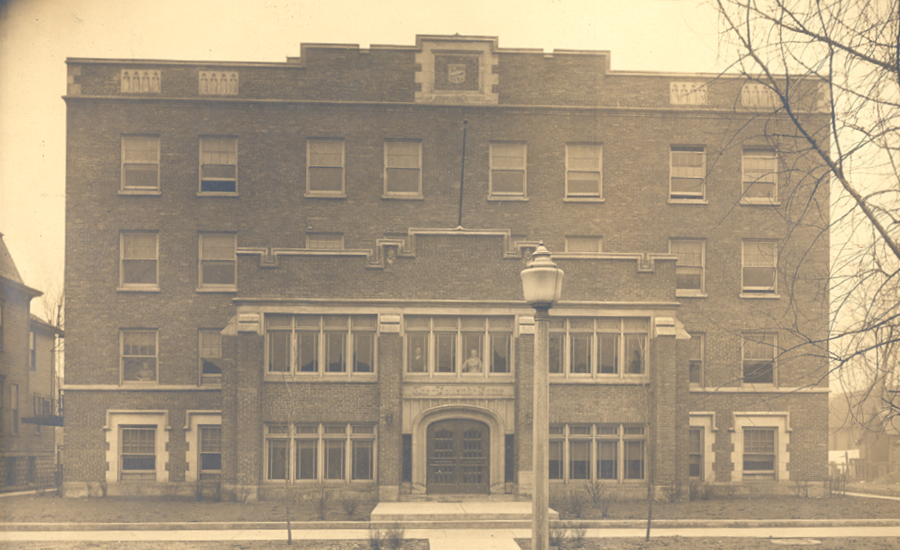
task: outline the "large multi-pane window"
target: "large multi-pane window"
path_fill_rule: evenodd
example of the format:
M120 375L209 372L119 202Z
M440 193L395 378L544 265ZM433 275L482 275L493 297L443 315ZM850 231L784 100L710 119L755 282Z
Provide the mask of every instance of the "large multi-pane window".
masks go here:
M121 289L158 290L158 234L154 232L137 232L129 231L120 233L120 277L119 284Z
M405 316L406 350L406 373L428 376L467 377L511 374L512 370L512 347L513 317L448 316L444 317Z
M200 193L237 193L237 137L200 137Z
M307 143L307 196L322 196L341 197L345 195L344 170L344 141L333 139L309 139Z
M566 144L566 198L573 199L602 199L602 146L597 144Z
M645 427L640 425L596 424L561 424L550 426L549 469L550 480L573 481L602 481L623 482L644 480L646 476L646 434Z
M527 196L526 169L526 143L499 142L490 144L490 196L494 198L513 197L523 197Z
M676 294L680 296L701 295L705 292L705 241L694 239L670 239L670 253L677 257L676 268Z
M198 340L200 367L200 380L201 384L220 384L222 375L221 363L222 357L222 338L220 329L209 330L207 329L201 329L198 334Z
M236 285L236 235L228 233L201 233L200 238L199 269L199 284L201 289L212 290L224 290L233 291Z
M291 315L267 314L266 318L267 372L272 374L329 375L349 375L372 374L375 370L377 315Z
M743 333L742 354L743 379L744 383L761 384L775 384L775 371L777 339L775 333L764 333L754 332L752 333Z
M742 245L742 292L757 294L774 294L776 290L777 276L776 270L777 266L777 242L769 240L743 240Z
M698 386L703 385L704 371L703 367L704 363L704 334L691 333L689 365L689 384Z
M156 480L156 428L152 426L121 426L120 431L120 480Z
M386 141L384 145L385 170L384 177L384 193L385 197L404 198L418 198L422 196L422 178L421 174L422 158L422 144L418 141Z
M649 339L649 320L642 318L573 318L551 318L549 347L550 361L550 374L573 379L586 378L613 378L647 374L647 355Z
M742 202L749 203L769 204L778 201L777 182L777 158L773 150L761 149L745 149L743 153Z
M120 333L122 382L157 382L157 329L145 329L143 330L122 330Z
M706 157L704 147L697 147L673 146L670 152L670 198L674 199L702 201L705 197Z
M160 189L159 168L159 136L123 136L121 141L122 145L122 170L121 190L127 192L155 192Z
M329 423L319 424L299 423L294 425L286 424L266 425L266 479L270 481L374 481L376 432L373 424L357 424Z
M689 478L697 480L704 481L704 430L702 427L691 427L689 431L689 459L688 463L689 471Z
M743 430L743 479L748 480L755 480L776 479L776 429L768 427L745 428Z
M212 479L219 479L221 474L222 433L220 425L200 425L199 430L199 480Z

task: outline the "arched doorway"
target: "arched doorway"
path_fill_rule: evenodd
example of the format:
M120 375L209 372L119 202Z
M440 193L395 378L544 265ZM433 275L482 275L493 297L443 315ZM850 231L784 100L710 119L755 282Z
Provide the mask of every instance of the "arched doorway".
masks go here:
M427 431L427 492L432 493L488 493L490 489L490 429L486 423L470 419L447 419L437 421L429 425Z

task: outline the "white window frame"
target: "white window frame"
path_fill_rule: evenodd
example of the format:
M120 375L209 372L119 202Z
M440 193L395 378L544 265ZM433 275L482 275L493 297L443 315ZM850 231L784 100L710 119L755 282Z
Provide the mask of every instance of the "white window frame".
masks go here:
M371 422L352 422L348 423L336 422L312 423L297 422L293 424L283 423L269 423L264 426L264 482L268 484L283 484L286 480L282 478L270 479L270 440L286 441L288 454L286 468L287 481L291 483L306 484L355 485L359 484L374 485L377 479L378 447L378 425ZM302 479L297 476L298 440L316 440L316 474L314 479ZM371 442L371 479L354 479L354 442ZM326 443L330 441L342 441L344 456L340 478L326 478ZM272 428L284 429L284 433L273 433ZM339 434L337 428L342 428L343 432Z
M120 231L119 260L119 286L118 290L141 291L159 291L159 237L158 232L152 231ZM147 261L152 260L155 264L155 279L153 283L130 283L125 280L125 272L126 262L133 261ZM126 258L126 241L129 235L153 235L154 241L154 254L153 258Z
M561 372L550 372L551 382L596 382L643 381L649 374L651 366L649 361L650 319L643 317L611 317L607 318L579 317L560 317L551 319L550 328L551 339L556 338L561 344ZM589 336L588 351L590 363L589 372L582 373L572 372L572 356L573 338ZM627 349L626 337L637 336L643 337L642 373L627 372L632 368L626 355ZM601 364L602 338L615 335L616 341L616 373L603 373ZM573 321L581 322L591 321L591 328L573 327ZM645 330L634 329L635 325L644 322ZM618 323L618 328L613 328L612 323Z
M306 197L346 198L346 147L344 139L332 138L309 138L306 143L306 156L307 160L306 175ZM340 168L341 172L341 188L339 191L329 190L313 190L311 187L311 169L319 167L330 168ZM341 160L339 166L326 164L313 164L311 153L314 143L331 143L340 145Z
M198 291L227 292L235 292L237 289L237 235L234 233L220 232L200 232L198 242ZM233 263L233 276L234 282L231 284L216 284L204 282L204 262L225 262L227 261ZM210 258L205 260L204 256L204 239L212 237L224 237L226 236L231 237L233 254L231 259Z
M700 481L707 483L712 483L716 481L714 466L715 456L713 449L714 440L717 432L715 412L690 412L689 427L702 430L703 437L702 458L702 477Z
M159 194L161 190L160 185L160 137L157 135L121 135L121 175L120 194ZM152 165L156 167L156 186L135 186L126 184L126 175L127 167L131 165ZM152 141L155 142L155 158L148 154L146 159L135 158L128 152L135 152L133 148L129 149L127 142L137 142L145 139L148 143ZM148 152L152 149L148 147L146 150L139 149Z
M676 297L706 297L705 278L706 240L702 239L681 238L670 238L669 243L669 253L678 256L676 263ZM687 289L677 288L677 276L679 271L679 267L690 269L700 269L700 289ZM687 254L697 254L695 253L685 253L685 256L679 256L679 251L675 249L681 244L695 244L699 246L699 265L695 264L691 264L681 263Z
M450 379L509 378L514 377L515 365L515 319L511 316L489 316L477 315L455 316L438 316L417 315L404 317L403 349L404 376L413 379L425 379L446 380ZM453 345L454 363L452 372L441 372L437 371L439 337L452 334L454 340ZM411 371L411 334L425 337L425 371ZM479 339L481 371L475 371L465 366L471 354L466 352L464 344L466 337ZM494 336L505 337L507 342L506 358L507 362L505 371L494 371L495 366L493 362L495 341ZM477 319L481 321L481 327L465 326L467 320L473 321ZM423 324L414 328L409 327L411 321ZM448 326L455 319L455 328ZM423 325L427 320L427 328Z
M706 151L704 146L676 146L674 145L670 147L670 161L669 165L670 169L669 184L669 200L673 202L700 203L706 203L706 185L707 181L706 164ZM675 174L678 170L674 164L675 155L679 153L699 154L702 155L702 164L697 170L697 174L689 174L689 167L680 167L685 174ZM672 183L675 178L698 180L701 191L697 193L676 192L673 187Z
M127 329L120 329L119 333L120 385L159 385L159 340L158 329L154 328L129 328ZM127 380L125 374L125 369L126 357L145 358L152 358L154 369L154 375L152 380ZM131 354L125 355L125 342L128 334L153 334L153 354L149 355Z
M741 281L741 292L743 297L754 296L773 296L777 295L778 285L778 267L779 249L778 242L774 240L760 239L744 239L742 243L741 256L742 260ZM772 283L771 287L757 287L747 286L745 272L749 268L770 268L772 271ZM755 246L758 251L761 244L771 245L773 252L772 265L749 265L748 258L748 245Z
M489 199L500 200L523 200L527 199L527 143L515 141L498 141L489 143ZM520 169L497 167L495 169L495 155L494 150L495 146L512 146L515 145L521 146L522 157L522 165ZM522 188L521 192L505 192L495 191L494 186L494 171L513 172L522 172Z
M584 424L580 423L562 424L555 423L550 425L551 432L549 436L550 441L562 442L563 458L562 478L549 479L551 483L559 484L599 482L623 485L646 483L648 477L648 431L646 426L634 423L622 423ZM587 478L573 479L571 469L571 445L573 441L589 441L589 472ZM601 478L598 469L599 455L600 441L616 441L616 479ZM631 441L642 441L642 476L638 478L626 478L625 443ZM573 433L573 427L582 430L589 428L588 433ZM641 434L626 433L626 429L633 430L641 429ZM614 428L616 433L607 433Z
M235 136L200 136L199 143L199 165L198 196L237 196L239 191L238 182L238 138ZM226 155L225 160L233 160L233 162L217 163L205 163L207 153L206 149L211 148L214 142L231 143L233 146L233 151L225 151L221 150L213 151L209 151L209 155ZM234 174L233 178L218 176L214 176L204 177L204 166L233 166ZM234 189L230 191L205 191L203 188L205 182L222 182L224 183L233 182ZM227 158L233 155L233 159Z
M284 315L266 314L265 358L264 369L266 377L270 379L281 379L286 377L330 379L341 378L375 378L377 374L379 336L377 316L373 314L336 314ZM288 370L272 370L272 338L275 333L288 334ZM355 356L356 336L360 334L371 335L371 346L372 363L368 371L356 371ZM343 334L342 371L328 370L328 343L330 334ZM302 335L314 337L316 371L301 371L300 360ZM338 327L335 322L339 318L345 319L344 327Z
M741 204L771 205L779 203L779 185L778 176L779 160L776 152L772 149L763 147L761 148L745 148L742 152L741 187ZM771 164L770 170L772 175L772 184L774 188L774 193L772 197L752 197L747 194L750 187L754 184L756 180L750 181L747 171L748 169L748 159L763 160L768 160Z
M571 254L598 254L602 253L602 238L598 236L581 235L565 236L565 252ZM572 246L580 243L588 243L595 244L595 250L572 250L572 248L577 248L577 246Z
M741 380L743 385L758 386L777 386L778 382L778 367L777 363L778 355L778 333L770 331L744 331L741 335L742 340L741 351ZM772 353L771 362L771 382L758 382L748 381L746 371L748 363L758 363L769 358L761 358L747 357L748 346L748 342L771 349Z
M423 198L422 185L422 175L423 153L422 142L418 140L401 140L388 140L384 142L384 170L383 179L384 183L383 198L408 199L419 199ZM403 191L393 191L389 189L389 170L404 170L415 171L417 175L417 190L413 192ZM415 145L417 149L417 164L415 168L400 166L391 166L391 147L396 144Z
M565 196L566 200L575 201L603 201L603 155L602 144L594 143L567 143L565 160L566 164L565 183ZM596 148L596 170L575 170L571 163L570 147L591 147ZM587 193L583 192L577 192L570 190L569 182L571 173L596 173L598 181L598 189L594 192Z
M116 483L120 481L121 471L121 426L138 426L154 428L156 437L155 444L155 452L156 456L155 473L155 482L167 482L169 478L169 453L168 449L170 430L168 419L168 410L106 410L106 423L103 428L106 433L106 461L108 465L106 472L106 482L111 483Z
M216 385L221 385L222 373L204 373L204 360L208 358L215 359L221 359L223 355L222 352L222 340L221 329L198 329L198 363L199 383L201 386ZM204 337L211 337L216 338L212 335L218 336L218 347L214 347L204 346ZM221 369L221 365L217 365Z
M744 450L744 428L775 429L775 462L774 481L779 482L790 481L790 474L788 468L790 461L790 438L791 434L790 421L790 413L777 411L775 412L732 412L733 418L731 431L732 445L731 460L733 468L731 482L741 482L754 481L750 479L745 479L743 466ZM770 479L759 479L763 481L773 481Z
M703 333L698 333L690 332L691 340L691 350L689 356L689 369L688 376L690 387L705 387L705 365L706 367L705 355L706 335ZM690 364L694 362L699 363L699 382L694 382L690 380ZM699 358L694 360L693 349L693 344L695 337L699 342Z
M185 472L185 482L191 482L198 481L200 470L200 427L204 426L221 425L221 411L217 410L187 410L184 431L186 450L185 456L187 465Z

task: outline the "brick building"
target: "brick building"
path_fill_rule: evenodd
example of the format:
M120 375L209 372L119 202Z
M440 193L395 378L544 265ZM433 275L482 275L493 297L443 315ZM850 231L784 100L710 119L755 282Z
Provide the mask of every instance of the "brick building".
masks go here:
M821 338L827 325L828 190L818 166L783 137L794 131L763 86L738 77L610 71L609 52L504 50L493 37L419 36L415 46L302 45L301 56L281 63L68 59L67 272L67 493L161 491L165 483L218 479L229 496L260 499L285 484L376 492L383 501L441 492L522 495L530 493L533 311L523 300L519 273L541 240L566 274L561 301L551 310L551 490L595 480L609 482L620 493L644 494L647 486L695 481L783 486L795 480L822 480L827 474L827 378L823 359L803 338ZM828 130L818 86L803 82L791 88L807 108L800 115Z
M57 338L63 336L62 332L30 313L31 300L43 294L39 291L25 285L0 233L0 490L9 490L51 486L56 482L55 427L61 424L57 408L56 354Z

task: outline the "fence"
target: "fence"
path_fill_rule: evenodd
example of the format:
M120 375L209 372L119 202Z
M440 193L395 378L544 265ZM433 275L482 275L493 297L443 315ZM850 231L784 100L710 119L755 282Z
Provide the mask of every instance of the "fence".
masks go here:
M57 465L52 454L43 456L33 456L5 457L0 460L0 491L8 491L34 489L57 489L61 486L62 476L62 465Z

